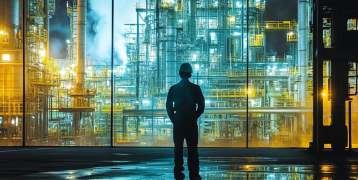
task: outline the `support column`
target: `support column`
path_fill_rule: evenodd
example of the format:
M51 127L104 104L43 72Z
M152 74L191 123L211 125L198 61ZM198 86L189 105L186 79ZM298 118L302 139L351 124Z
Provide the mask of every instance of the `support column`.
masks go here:
M176 18L176 13L174 9L169 9L167 13L166 30L166 34L167 38L166 43L166 89L167 89L175 83L176 83L177 70L176 65L177 57L176 51L177 39Z
M190 0L189 5L189 18L188 22L189 26L188 25L189 40L192 42L196 40L196 8L197 10L196 6L197 0Z
M308 24L307 20L308 4L308 0L298 0L298 57L298 61L300 69L301 79L299 94L300 96L301 106L305 106L305 102L307 101L307 78L308 56Z

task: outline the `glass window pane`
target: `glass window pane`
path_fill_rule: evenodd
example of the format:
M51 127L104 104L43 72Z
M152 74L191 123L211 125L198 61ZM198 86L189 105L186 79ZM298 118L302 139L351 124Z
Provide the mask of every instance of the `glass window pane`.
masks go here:
M26 46L26 105L26 145L33 146L110 146L111 111L110 107L111 89L111 10L112 5L110 0L102 1L87 0L69 1L28 1L28 15Z
M21 0L14 0L12 1L0 1L0 27L0 146L22 146L23 102L23 28L23 5Z
M173 146L173 126L167 115L165 104L169 87L181 80L178 73L181 64L187 62L192 65L193 71L190 81L200 86L205 98L205 113L198 119L199 147L246 147L246 141L247 98L246 85L246 53L247 49L246 20L247 9L244 1L229 1L220 3L211 0L161 1L160 5L153 0L149 0L147 4L135 4L136 9L129 8L135 3L129 2L119 2L115 6L116 17L127 15L127 19L117 21L115 39L126 46L126 58L119 58L117 66L119 75L116 81L116 99L119 108L124 111L118 112L118 116L115 120L115 146ZM121 38L125 36L125 43Z
M249 109L248 113L249 119L249 147L307 147L312 138L312 128L313 124L312 115L312 95L313 91L312 86L312 49L308 25L310 10L308 1L300 1L297 5L297 1L277 1L269 0L265 1L259 0L250 0L249 27L248 33L249 39L249 48L248 52L249 62L248 73L249 79L249 90L251 90L251 94L249 94Z

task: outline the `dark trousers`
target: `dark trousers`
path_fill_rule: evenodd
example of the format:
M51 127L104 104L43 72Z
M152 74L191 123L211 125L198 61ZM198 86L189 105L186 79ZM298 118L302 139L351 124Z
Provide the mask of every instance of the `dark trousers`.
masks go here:
M199 175L199 158L197 144L198 146L198 127L196 123L192 124L184 124L186 125L180 124L174 125L174 132L173 130L174 138L174 142L175 146L174 149L175 157L174 161L175 165L174 170L174 175L181 173L184 169L183 164L184 164L183 155L183 147L184 139L186 139L187 146L188 152L188 158L187 163L189 171L189 177L194 177L198 175Z

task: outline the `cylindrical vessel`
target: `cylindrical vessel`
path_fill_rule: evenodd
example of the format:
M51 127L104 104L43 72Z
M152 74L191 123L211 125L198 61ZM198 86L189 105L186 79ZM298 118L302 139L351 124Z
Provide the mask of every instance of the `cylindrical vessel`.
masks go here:
M307 78L308 56L308 22L307 18L308 8L308 0L298 0L298 61L300 68L301 80L299 93L300 93L301 106L305 106L305 103L307 99Z
M85 70L86 62L86 26L87 6L87 0L78 0L78 6L77 4L78 11L77 32L77 84L81 83L83 87L84 85L85 87L86 79L86 74Z
M19 14L19 0L0 0L0 9L1 14L0 16L3 18L0 18L0 31L2 31L7 27L15 25L18 26L20 17Z
M190 41L195 41L196 39L196 1L198 0L190 0L189 3L189 12L188 17L189 15L188 24L188 32Z
M167 39L166 42L166 89L167 89L175 83L176 83L177 71L176 64L177 58L176 51L177 39L176 18L176 13L174 9L169 9L167 13L166 30L166 35Z

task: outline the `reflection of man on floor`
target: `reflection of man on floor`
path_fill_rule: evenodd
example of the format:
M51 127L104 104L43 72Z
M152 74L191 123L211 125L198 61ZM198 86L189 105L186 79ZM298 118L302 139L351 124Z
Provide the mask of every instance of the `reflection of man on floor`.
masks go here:
M199 158L197 150L198 140L198 130L197 121L200 116L204 111L205 105L205 100L199 85L192 84L189 80L193 71L191 66L189 63L185 63L180 66L179 74L182 79L180 82L170 87L166 103L166 107L169 117L174 125L174 143L175 145L174 150L175 156L174 179L183 179L186 177L182 171L184 170L183 163L184 165L183 156L183 144L185 138L186 140L188 152L188 160L189 178L198 180L202 179L199 174ZM196 109L196 105L198 105L197 111Z

